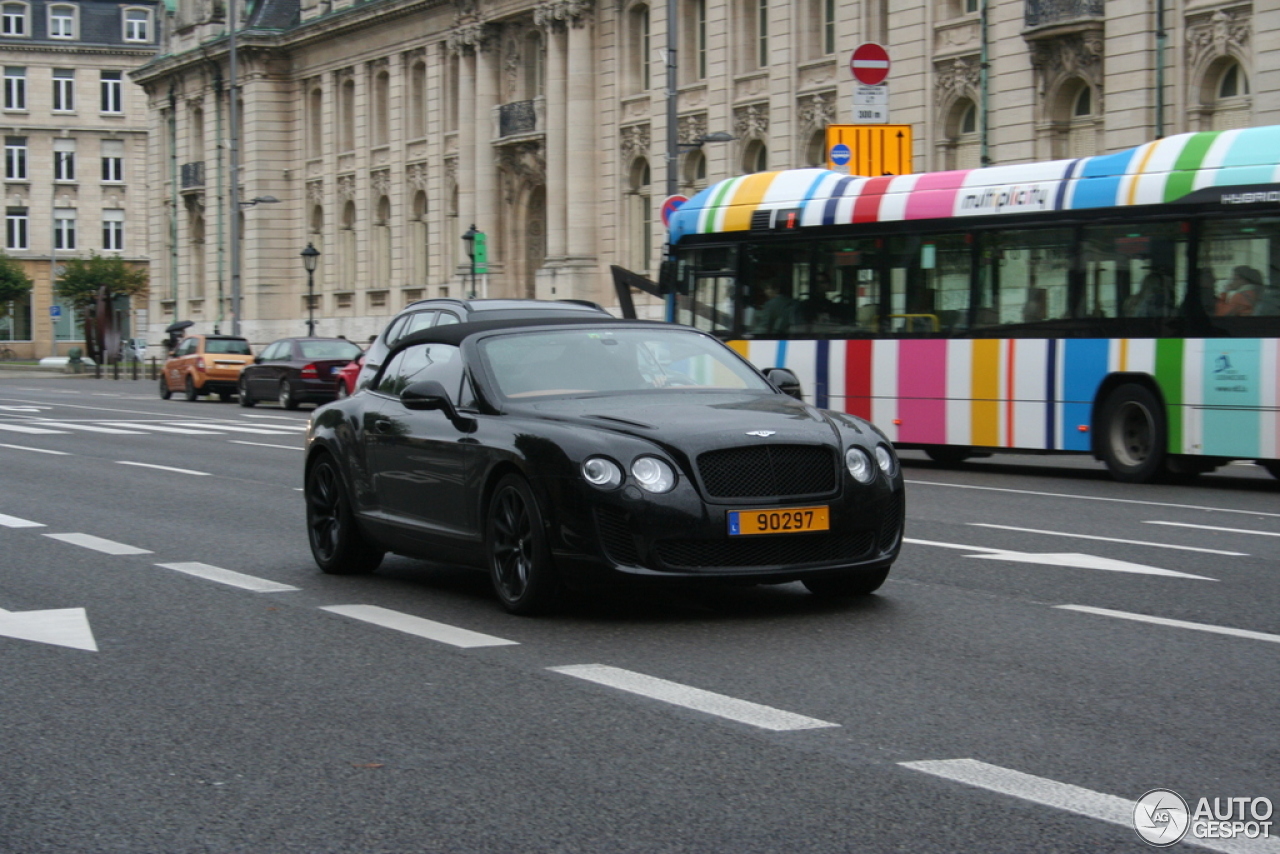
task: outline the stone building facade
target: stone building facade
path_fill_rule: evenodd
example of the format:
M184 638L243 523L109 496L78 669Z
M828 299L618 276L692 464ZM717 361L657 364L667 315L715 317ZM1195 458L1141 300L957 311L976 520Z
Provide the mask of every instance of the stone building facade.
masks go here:
M96 253L119 255L127 261L145 264L149 249L143 212L150 201L146 187L148 108L141 88L130 80L129 73L156 55L164 7L154 0L3 0L0 4L0 52L4 76L0 120L4 134L5 254L18 261L35 284L29 297L0 306L0 343L21 359L63 354L72 346L83 345L82 331L70 306L60 305L51 292L59 262ZM129 319L145 324L145 315L137 311Z
M661 203L672 188L686 195L730 174L824 163L826 125L850 122L854 87L848 55L860 42L884 43L891 56L889 121L913 125L915 172L1066 157L1126 148L1163 134L1280 122L1280 8L1237 0L1167 0L1163 7L1138 0L865 0L677 0L673 87L668 88L667 5L641 0L260 0L252 4L237 35L238 132L230 129L227 0L179 0L162 55L135 73L151 106L150 212L153 329L179 318L230 331L230 217L239 221L243 333L257 343L304 331L308 305L314 306L319 334L364 339L409 300L446 295L569 297L614 304L610 264L654 277L662 254ZM473 224L488 237L487 271L473 278L463 236ZM310 295L299 253L309 242L322 252ZM240 164L233 192L227 142L234 141ZM675 115L676 146L668 142L669 115ZM704 141L712 133L732 134L730 142Z

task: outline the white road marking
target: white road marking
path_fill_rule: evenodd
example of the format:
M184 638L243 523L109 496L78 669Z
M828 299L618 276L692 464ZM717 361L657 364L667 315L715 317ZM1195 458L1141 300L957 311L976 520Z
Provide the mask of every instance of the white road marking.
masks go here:
M298 429L305 429L305 421L301 425L296 417L280 416L265 414L246 414L241 417L256 419L263 419L287 421L294 425Z
M293 431L283 427L258 427L217 423L175 422L171 422L174 426L185 427L193 427L263 435L276 436L288 435Z
M0 526L12 528L46 527L44 524L11 516L0 514Z
M1058 605L1053 608L1148 623L1165 626L1181 628L1269 642L1280 643L1280 635L1270 634L1261 632L1165 618L1080 605Z
M0 410L5 411L11 411L29 413L37 413L43 410L48 410L53 407L47 406L40 406L24 405L18 406L2 405Z
M1256 535L1261 536L1280 537L1280 533L1274 532L1202 525L1164 521L1146 521L1145 524L1179 527L1236 534Z
M28 434L39 434L52 435L63 434L64 431L29 426L9 423L0 423L0 430L5 430L13 432Z
M519 645L515 642L456 627L373 605L341 605L323 607L324 610L409 634L462 648L473 648L512 645Z
M904 543L953 549L978 553L965 556L973 558L984 558L1053 566L1060 566L1194 579L1216 581L1216 579L1103 557L1076 553L1032 553L909 538L904 538Z
M905 482L913 485L978 490L1033 496L1130 504L1212 512L1231 513L1280 518L1280 513L1271 513L1248 510L1141 500L1057 493L973 485L922 481L912 479Z
M304 450L301 446L289 446L239 440L229 440L227 443L262 447L291 450L296 451Z
M45 421L41 420L39 424L49 427L119 435L144 435L142 431L124 429L87 424L65 422Z
M157 432L190 435L202 435L206 436L219 435L217 432L209 430L199 430L188 428L173 427L161 424L138 422L102 422L112 426L148 430Z
M1171 549L1229 556L1248 556L1247 553L1178 545L1099 536L1066 532L1027 528L988 523L967 523L973 526L1011 531L1115 543L1138 545L1159 548Z
M219 567L198 562L178 562L180 563L157 564L157 566L189 575L256 592L280 592L295 591L300 588L251 576Z
M812 718L630 671L605 665L592 664L552 667L549 670L693 710L773 731L785 731L837 727L841 725Z
M67 452L45 449L7 444L0 444L0 447L19 450L56 455L73 455Z
M116 461L117 464L154 469L176 473L198 476L211 476L211 473L161 465L141 462L127 461Z
M149 550L144 549L82 533L60 533L58 534L44 534L44 536L57 540L112 555L125 555L148 554L153 553Z
M0 636L97 652L98 648L88 623L85 608L68 608L14 613L0 609Z
M1129 799L1097 792L1078 786L1032 775L971 759L901 762L902 767L1049 807L1124 827L1134 834L1134 813L1138 798ZM1188 834L1181 844L1234 854L1275 854L1280 851L1280 839L1200 839Z

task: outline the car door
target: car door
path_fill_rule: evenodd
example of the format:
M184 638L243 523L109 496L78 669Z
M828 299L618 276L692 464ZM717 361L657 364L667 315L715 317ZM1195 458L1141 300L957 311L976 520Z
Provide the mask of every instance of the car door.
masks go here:
M277 395L279 387L279 361L283 355L287 354L289 341L277 341L270 345L259 357L252 369L250 385L250 390L253 396L258 399L271 399Z
M183 388L186 375L194 359L199 341L196 337L189 337L182 340L174 351L173 358L167 361L166 366L167 384L170 389L176 391Z
M378 411L366 428L366 456L378 505L389 520L411 531L415 540L459 542L474 539L471 497L468 493L468 467L473 460L474 442L440 410L416 411L406 408L398 396L411 383L432 378L441 382L454 398L462 376L458 348L439 344L422 344L402 350L391 359L376 390Z

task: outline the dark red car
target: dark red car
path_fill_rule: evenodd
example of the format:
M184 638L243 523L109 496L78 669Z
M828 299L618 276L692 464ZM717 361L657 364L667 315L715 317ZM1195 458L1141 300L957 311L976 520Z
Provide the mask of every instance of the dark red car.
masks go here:
M240 374L238 389L240 406L251 407L258 401L275 400L285 409L295 409L303 402L322 404L336 399L335 380L337 371L362 355L361 347L343 338L288 338L275 341L262 351Z
M335 391L337 399L343 399L354 393L358 376L365 361L365 356L363 352L357 359L337 370L336 375Z

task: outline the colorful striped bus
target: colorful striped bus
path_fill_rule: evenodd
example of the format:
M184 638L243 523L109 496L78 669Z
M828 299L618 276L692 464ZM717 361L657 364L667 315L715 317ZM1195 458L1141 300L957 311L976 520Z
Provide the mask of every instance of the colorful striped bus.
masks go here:
M899 447L921 449L941 463L997 451L1094 454L1119 480L1139 482L1206 471L1231 460L1255 460L1280 477L1280 126L1176 135L1124 152L1078 159L898 176L858 177L815 168L752 174L716 183L685 203L670 217L670 259L663 267L670 319L716 332L759 367L788 367L815 404L871 418Z

